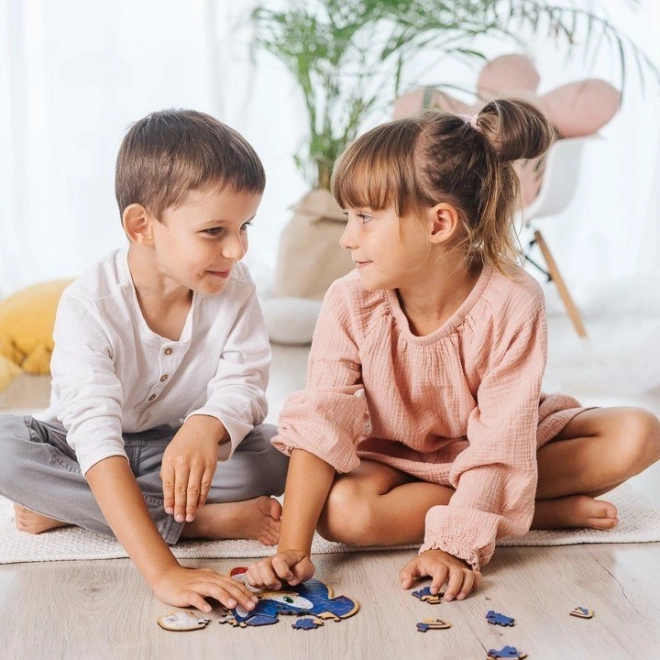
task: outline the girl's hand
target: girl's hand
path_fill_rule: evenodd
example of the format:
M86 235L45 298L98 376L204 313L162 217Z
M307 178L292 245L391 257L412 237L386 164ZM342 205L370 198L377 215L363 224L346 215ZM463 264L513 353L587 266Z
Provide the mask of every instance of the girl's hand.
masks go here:
M472 570L461 560L441 550L429 550L420 554L408 563L400 572L401 587L405 589L411 588L416 579L428 576L432 578L430 590L432 594L437 594L446 582L447 586L444 596L444 601L450 601L456 598L461 601L468 596L471 591L475 590L481 585L482 577L480 572Z
M213 608L204 598L211 597L222 603L225 607L232 609L239 605L249 611L253 610L258 599L241 583L229 577L224 576L209 568L186 568L179 565L171 566L151 584L154 593L160 600L170 605L181 607L192 606L204 612L210 612Z
M247 570L247 581L249 585L257 588L280 589L283 582L295 585L314 576L315 568L308 555L302 551L292 550L286 550L252 564Z

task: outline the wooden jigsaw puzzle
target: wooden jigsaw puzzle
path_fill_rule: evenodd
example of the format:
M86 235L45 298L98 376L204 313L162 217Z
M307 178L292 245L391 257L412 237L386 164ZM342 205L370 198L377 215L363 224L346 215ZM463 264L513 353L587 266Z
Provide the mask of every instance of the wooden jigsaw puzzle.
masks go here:
M359 604L355 600L345 596L333 596L331 588L319 580L311 579L294 586L287 586L279 591L253 590L259 599L254 610L248 611L239 606L231 610L226 610L218 623L227 623L234 627L250 627L270 625L277 623L281 615L310 616L300 619L293 624L293 629L314 629L323 624L323 620L331 619L335 621L340 621L353 615L359 610ZM245 568L235 568L230 573L233 578L244 581Z

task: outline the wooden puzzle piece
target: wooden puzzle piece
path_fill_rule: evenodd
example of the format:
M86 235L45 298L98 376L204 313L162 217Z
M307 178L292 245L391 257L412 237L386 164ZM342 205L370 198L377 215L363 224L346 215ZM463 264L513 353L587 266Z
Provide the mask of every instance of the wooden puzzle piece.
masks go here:
M419 590L413 591L412 595L420 600L429 604L440 604L444 595L444 591L441 591L436 594L432 594L429 585Z
M220 623L229 623L234 627L259 626L275 624L281 615L313 615L316 620L331 619L338 622L355 614L359 608L359 604L353 599L343 596L334 597L331 588L319 580L311 579L294 586L287 586L279 591L251 589L259 599L254 610L248 611L239 606L229 611L221 618ZM233 578L245 583L245 569L240 567L232 570L230 574ZM299 628L303 628L308 624L302 624Z
M323 625L323 621L321 619L314 617L300 617L290 626L294 629L303 630L308 630L315 629Z
M486 616L488 623L495 625L499 625L505 627L510 627L514 626L514 619L503 614L496 612L492 610L489 610Z
M425 619L416 624L417 630L420 632L426 632L429 630L441 630L450 628L451 624L447 621L440 619Z
M192 611L177 611L161 617L157 621L159 626L164 629L172 631L187 631L201 629L206 627L210 623L210 619L205 617L200 617Z
M512 659L522 660L527 657L527 654L521 651L518 651L516 647L506 646L499 650L493 649L488 650L487 660Z
M573 609L570 613L571 616L574 616L579 618L588 619L593 618L594 614L593 610L582 606L578 606Z

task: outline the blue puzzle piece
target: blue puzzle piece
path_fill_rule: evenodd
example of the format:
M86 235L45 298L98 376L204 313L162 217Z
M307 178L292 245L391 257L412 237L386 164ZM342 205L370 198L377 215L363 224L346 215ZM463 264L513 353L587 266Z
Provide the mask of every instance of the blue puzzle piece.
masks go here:
M516 647L506 646L499 650L493 649L488 650L488 660L509 659L514 659L521 660L528 655L520 651L518 651Z
M317 620L309 618L301 618L292 623L292 628L296 629L307 630L315 629L321 626L323 624Z
M432 604L436 604L440 603L444 592L440 592L437 594L432 594L429 585L419 590L413 591L412 595L422 601Z
M508 627L514 626L514 619L503 614L490 610L486 616L487 622L494 625L498 625Z
M449 623L440 619L426 619L422 621L415 624L419 632L426 632L429 630L441 630L446 629L452 627Z

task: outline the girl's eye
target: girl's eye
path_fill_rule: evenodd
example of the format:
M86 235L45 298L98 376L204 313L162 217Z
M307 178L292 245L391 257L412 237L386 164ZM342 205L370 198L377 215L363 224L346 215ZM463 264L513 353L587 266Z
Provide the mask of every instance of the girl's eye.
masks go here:
M247 231L247 229L252 225L252 221L248 221L241 226L241 231Z
M359 213L358 216L361 220L363 224L364 224L370 221L370 220L374 217L370 215L365 213Z

